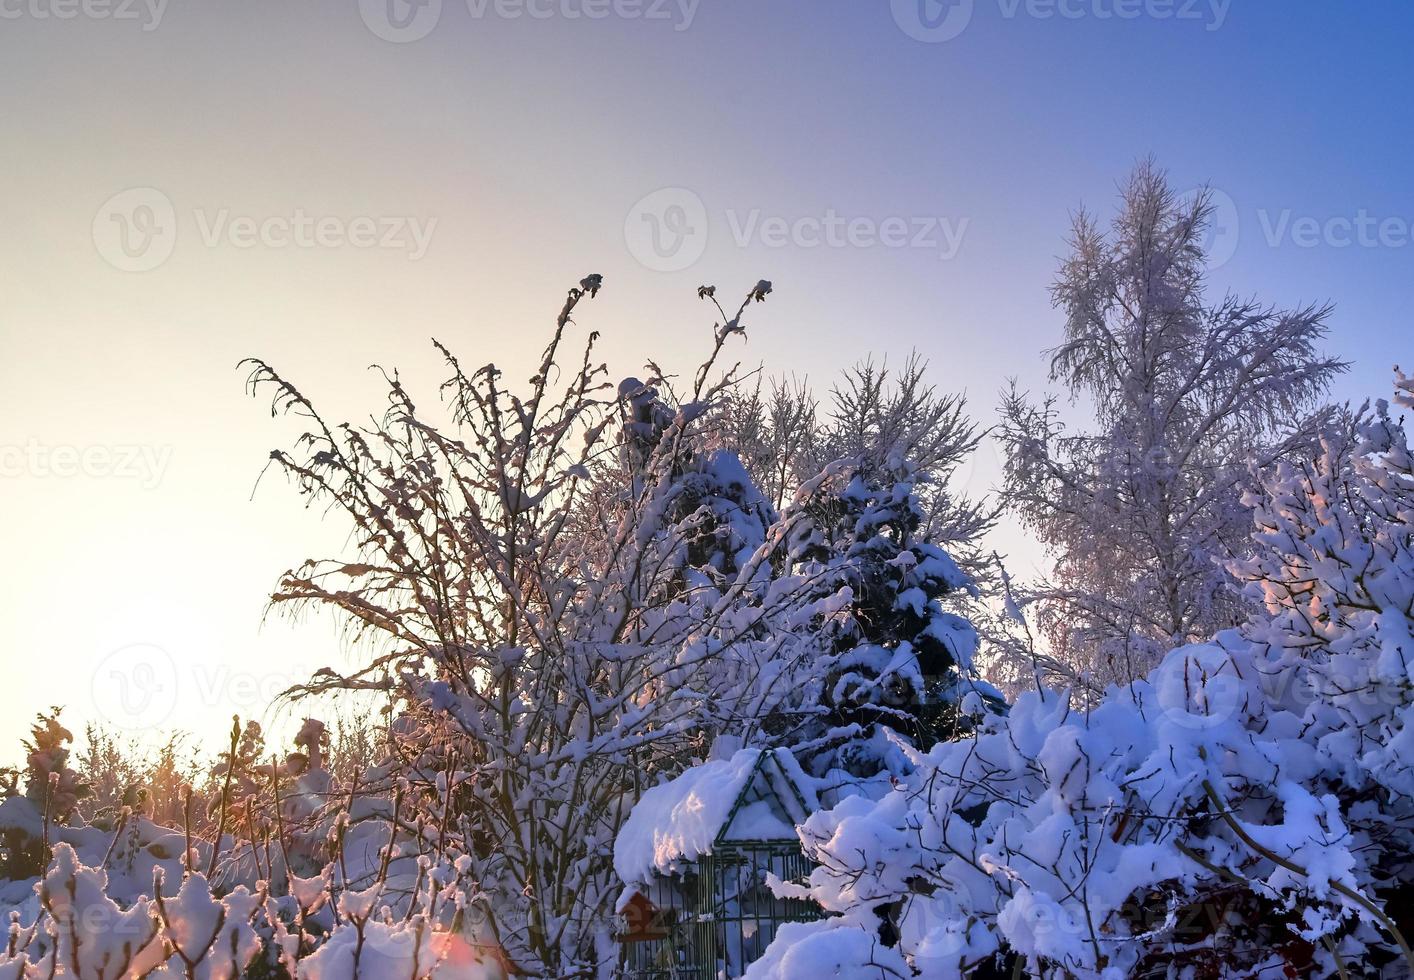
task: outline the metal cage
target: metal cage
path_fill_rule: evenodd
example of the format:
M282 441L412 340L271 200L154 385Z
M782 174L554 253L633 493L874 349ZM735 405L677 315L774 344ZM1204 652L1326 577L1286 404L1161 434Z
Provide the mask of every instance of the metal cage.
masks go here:
M789 882L802 882L816 865L802 853L800 839L768 836L755 837L750 827L737 828L737 818L763 802L773 808L785 826L804 820L811 808L773 753L763 752L722 824L711 850L674 874L658 876L639 892L651 905L655 922L638 934L640 940L624 944L621 975L627 980L728 980L739 976L764 953L782 924L820 919L823 911L812 901L778 898L766 884L768 874Z
M821 911L813 902L778 898L766 884L768 872L786 881L799 881L808 875L813 865L801 852L798 840L725 845L697 861L687 874L655 881L646 896L661 913L665 938L625 944L622 975L627 980L714 980L741 976L749 964L760 957L783 923L809 921L821 917Z

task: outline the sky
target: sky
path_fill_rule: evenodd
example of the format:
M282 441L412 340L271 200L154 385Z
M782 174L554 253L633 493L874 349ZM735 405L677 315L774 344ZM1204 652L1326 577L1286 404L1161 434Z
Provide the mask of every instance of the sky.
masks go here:
M827 385L840 369L868 354L897 361L917 350L941 388L966 392L976 418L989 423L1008 378L1040 391L1062 325L1047 296L1074 209L1111 212L1118 183L1138 159L1152 153L1180 188L1215 188L1212 287L1285 305L1334 302L1330 349L1354 362L1335 395L1355 399L1388 394L1393 363L1414 361L1408 312L1414 305L1414 6L1400 0L1337 4L1315 0L448 0L0 0L0 500L5 507L0 592L6 672L0 690L0 760L14 759L34 711L58 704L76 732L92 721L148 743L178 730L208 742L229 727L231 713L288 726L267 708L273 694L320 667L354 664L331 621L266 619L263 605L280 572L308 557L345 554L347 528L305 506L264 461L299 431L244 391L240 359L259 355L287 374L333 418L363 419L385 404L373 363L396 368L428 404L441 377L434 335L470 363L495 362L526 377L567 288L589 272L604 275L605 290L582 310L579 330L599 330L611 374L637 374L647 358L689 372L710 343L711 316L694 291L707 282L732 295L767 277L776 290L753 314L741 360ZM1044 567L1044 554L1014 526L995 539L1023 578ZM957 478L974 495L994 488L1001 468L990 444Z

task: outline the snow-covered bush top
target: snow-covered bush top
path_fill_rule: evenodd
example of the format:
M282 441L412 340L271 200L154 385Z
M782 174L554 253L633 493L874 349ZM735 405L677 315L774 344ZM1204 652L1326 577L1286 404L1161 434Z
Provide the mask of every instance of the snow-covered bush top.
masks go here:
M749 978L788 978L799 963L834 963L839 976L900 976L895 952L923 976L947 979L990 964L1036 977L1256 976L1311 969L1328 976L1414 958L1382 906L1410 882L1412 722L1414 718L1414 476L1405 431L1382 404L1323 436L1321 455L1308 465L1275 467L1254 499L1257 554L1233 567L1268 610L1245 629L1172 651L1147 677L1111 689L1092 711L1076 710L1067 694L1044 691L1022 695L1007 716L988 716L975 736L911 755L915 768L879 800L857 795L808 819L799 833L818 866L805 890L783 884L782 893L814 899L839 918L784 930Z

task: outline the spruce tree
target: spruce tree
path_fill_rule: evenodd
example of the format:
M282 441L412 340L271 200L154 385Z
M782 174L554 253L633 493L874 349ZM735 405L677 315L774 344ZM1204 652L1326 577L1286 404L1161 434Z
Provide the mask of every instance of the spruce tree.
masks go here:
M967 619L946 611L943 604L950 595L974 590L970 580L943 548L931 542L923 532L926 517L919 502L917 469L907 461L861 461L809 504L812 519L793 545L793 558L819 577L826 591L844 587L849 601L821 619L822 652L816 670L821 679L820 704L834 736L834 747L815 762L816 769L838 765L855 776L869 777L889 766L893 752L884 727L924 747L957 731L961 696L972 686L965 679L977 646L977 634Z

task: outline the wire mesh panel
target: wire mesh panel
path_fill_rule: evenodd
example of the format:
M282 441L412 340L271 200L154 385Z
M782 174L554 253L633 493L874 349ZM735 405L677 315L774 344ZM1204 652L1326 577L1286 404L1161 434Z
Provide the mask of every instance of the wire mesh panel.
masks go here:
M783 923L809 921L821 917L820 908L808 901L778 898L766 884L768 872L785 881L801 881L814 865L801 854L797 841L725 846L698 861L694 874L656 882L649 897L662 913L666 934L663 939L626 944L623 975L629 980L713 980L740 977L748 965L762 955Z

